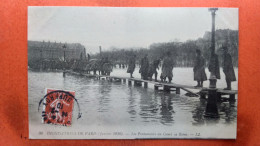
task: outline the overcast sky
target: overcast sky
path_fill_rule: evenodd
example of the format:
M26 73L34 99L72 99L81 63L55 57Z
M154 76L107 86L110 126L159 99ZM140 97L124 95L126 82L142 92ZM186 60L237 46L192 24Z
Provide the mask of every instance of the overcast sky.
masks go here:
M202 37L205 31L211 31L211 14L208 10L208 8L149 8L111 7L28 7L28 40L65 42L70 43L80 43L86 47L87 52L95 53L99 51L97 46L102 46L103 49L106 50L113 46L114 47L124 47L128 48L133 47L149 47L152 43L161 42L167 42L175 40L183 41L195 39ZM220 8L216 13L216 29L229 29L238 30L238 9L234 8Z

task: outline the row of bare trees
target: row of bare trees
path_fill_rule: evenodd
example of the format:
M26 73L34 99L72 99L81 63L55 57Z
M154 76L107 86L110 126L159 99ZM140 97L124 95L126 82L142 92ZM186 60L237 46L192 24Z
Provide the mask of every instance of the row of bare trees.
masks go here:
M108 51L102 52L102 57L108 57L110 61L115 63L122 64L127 64L128 60L131 55L136 54L137 64L145 54L149 54L148 55L149 60L153 60L155 59L162 58L169 52L171 52L171 55L175 61L175 65L179 67L189 67L193 66L193 64L195 57L195 50L200 49L208 64L210 56L211 36L211 32L206 32L203 37L196 40L189 40L185 42L174 41L170 42L154 43L149 46L149 48L113 48ZM222 53L221 49L223 45L227 46L232 57L234 66L238 66L238 31L236 30L224 29L216 30L216 52L219 56L220 63L222 63ZM92 57L97 58L101 58L100 54L96 54Z

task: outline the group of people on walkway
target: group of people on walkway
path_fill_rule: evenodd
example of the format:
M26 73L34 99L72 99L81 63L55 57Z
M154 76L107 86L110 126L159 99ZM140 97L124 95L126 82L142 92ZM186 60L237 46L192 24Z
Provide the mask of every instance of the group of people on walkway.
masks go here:
M223 64L222 64L224 75L225 73L225 78L227 86L227 87L223 89L227 90L231 90L231 82L236 80L235 72L233 67L232 58L230 54L228 52L228 48L224 46L223 48L222 46L223 56ZM194 80L197 81L197 85L194 87L203 87L203 81L207 81L207 77L205 71L205 60L201 53L201 52L198 48L196 51L196 59L194 65L193 72L194 70ZM208 68L210 73L211 73L211 76L215 76L212 78L219 79L220 79L220 71L219 62L217 54L214 53L216 52L212 52L211 55Z
M152 80L153 73L155 76L155 81L157 81L157 77L160 63L162 60L162 65L161 74L160 76L161 82L166 82L167 77L168 78L168 82L171 83L173 76L173 75L172 71L175 64L173 59L171 56L171 52L167 52L166 56L163 58L159 58L149 62L147 53L142 59L141 58L139 73L141 74L141 78L145 80ZM196 48L196 58L195 58L193 70L194 74L194 81L197 81L197 85L194 87L203 87L203 82L207 80L207 76L205 70L206 66L206 62L200 50ZM222 47L223 55L223 73L224 71L227 86L224 90L231 90L231 83L232 81L236 81L236 78L232 62L232 58L230 54L228 52L228 48L226 47ZM211 73L216 79L220 79L220 69L219 64L218 55L213 52L212 51L211 55L208 68ZM135 69L136 61L136 55L132 55L129 60L128 65L127 73L130 73L130 77L133 78L133 73Z
M152 77L155 73L155 81L157 81L157 78L158 74L157 69L159 69L159 64L160 66L161 59L156 59L154 60L150 63L148 59L148 55L147 54L141 59L140 63L140 67L139 72L141 74L141 78L145 80L149 80L148 79L152 80ZM133 78L133 73L135 69L136 65L135 67L136 61L136 55L132 55L129 60L128 66L127 73L130 73L130 77Z
M157 70L159 70L159 66L162 59L160 58L158 58L154 60L151 62L149 62L147 53L141 60L140 62L140 66L139 73L141 74L141 78L145 80L152 80L152 76L155 75L155 81L159 81L157 79L158 74ZM162 68L162 72L160 76L161 81L163 82L167 81L166 80L167 77L170 83L171 82L173 75L172 71L174 66L174 61L171 57L171 53L169 51L166 56L166 57L163 58ZM127 73L130 73L130 77L133 78L133 73L135 69L136 59L136 55L132 55L129 60L128 64L128 68Z

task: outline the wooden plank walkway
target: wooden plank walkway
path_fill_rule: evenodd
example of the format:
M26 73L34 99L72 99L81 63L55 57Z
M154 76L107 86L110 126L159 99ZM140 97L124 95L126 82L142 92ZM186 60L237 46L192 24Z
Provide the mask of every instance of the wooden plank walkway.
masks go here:
M128 85L132 85L132 82L134 82L134 85L137 86L142 86L142 82L145 89L146 88L148 87L148 84L153 84L155 90L159 90L159 88L163 88L162 90L166 92L176 91L176 94L180 94L180 89L181 89L191 94L196 96L200 96L202 98L206 98L206 97L208 94L208 90L210 90L210 88L204 87L197 87L186 85L179 84L173 83L165 83L147 80L145 80L137 78L122 77L116 76L96 75L88 74L84 73L80 73L71 71L66 71L66 72L74 74L83 75L87 77L94 77L99 79L103 79L118 82L122 82L120 81L126 82L127 79L128 81ZM236 90L225 90L218 88L217 87L217 91L216 91L219 98L221 98L223 94L224 95L229 95L231 100L235 100L235 95L239 92ZM195 89L200 90L199 94L196 93L188 89Z

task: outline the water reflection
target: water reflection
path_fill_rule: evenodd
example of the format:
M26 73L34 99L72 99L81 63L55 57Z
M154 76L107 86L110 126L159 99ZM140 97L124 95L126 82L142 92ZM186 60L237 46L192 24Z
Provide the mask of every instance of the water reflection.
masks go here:
M110 82L102 81L100 81L100 83L98 87L99 87L98 90L99 93L98 100L99 105L98 112L109 112L110 108L110 103L111 99L109 98L111 98L110 94L111 90L111 86L112 87Z
M142 88L138 87L134 87L136 91L140 94L140 103L139 101L140 106L140 110L139 114L140 116L143 120L143 122L159 122L165 125L172 125L174 120L173 119L173 113L174 113L173 109L173 105L172 98L174 98L175 97L170 94L166 93L162 92L163 93L158 92L154 92L150 90L146 90Z
M167 94L163 94L165 95L161 97L161 106L160 110L161 120L160 120L162 124L168 125L172 123L173 123L174 119L173 121L173 115L174 111L173 108L172 104L173 106L172 98L175 98L173 97L172 97L166 93Z
M200 99L200 100L196 105L195 103L194 109L192 112L192 117L194 121L191 123L194 125L198 125L196 126L207 124L216 124L220 122L222 120L224 120L224 123L227 124L232 124L235 120L236 122L237 113L236 104L233 102L225 102L219 103L217 104L219 112L219 114L220 118L216 119L206 118L204 116L205 109L207 102L205 99Z
M130 114L130 120L133 121L134 121L134 120L136 116L137 111L136 110L136 96L135 98L136 94L133 93L133 90L131 86L129 86L129 90L127 91L129 91L128 106L127 112Z
M195 125L201 125L205 124L204 113L206 105L207 104L206 99L200 99L198 103L194 106L195 108L192 112L192 117L194 121L192 122L194 126Z
M226 124L230 124L233 123L233 122L236 118L237 116L235 103L233 102L224 102L222 103L221 103L220 107L220 111L222 118L223 119L224 119Z
M139 114L140 116L143 120L143 122L156 122L158 118L157 112L159 108L159 105L156 99L157 98L150 90L144 89L141 87L135 87L138 92L140 95L140 100L139 104L140 106L140 110Z
M87 78L83 76L66 73L64 77L62 72L58 73L32 72L28 71L29 93L29 110L30 122L41 123L41 119L39 113L37 112L37 108L39 100L45 94L43 89L48 88L71 90L76 91L76 97L78 100L83 113L82 118L81 125L95 125L98 121L100 125L106 124L110 126L119 125L140 125L140 126L149 124L156 125L160 125L168 127L174 126L179 124L183 124L191 126L206 126L209 124L232 124L236 122L237 112L237 108L236 103L223 102L218 104L220 116L221 117L217 120L208 119L204 117L204 113L207 101L202 99L201 101L198 97L189 97L172 93L171 94L154 90L149 88L145 89L142 87L129 86L126 84L115 82L110 82L106 80L98 80L91 78Z

